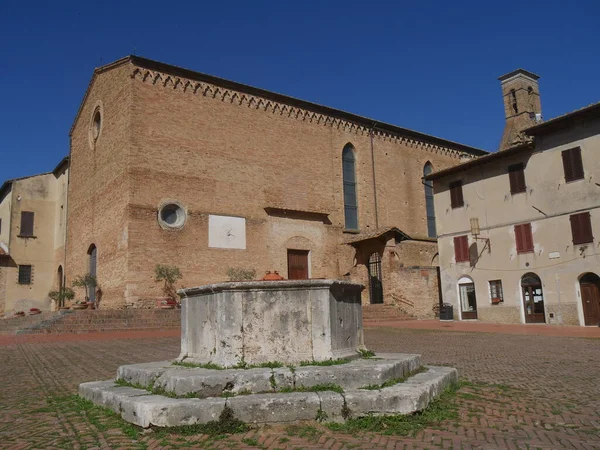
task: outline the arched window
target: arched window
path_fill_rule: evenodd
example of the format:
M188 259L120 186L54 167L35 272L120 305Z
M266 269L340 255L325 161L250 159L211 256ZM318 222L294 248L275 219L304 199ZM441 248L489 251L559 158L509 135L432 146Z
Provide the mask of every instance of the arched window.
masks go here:
M343 175L344 210L345 218L345 229L352 230L358 230L358 209L356 189L355 153L352 144L347 144L344 148L342 153Z
M436 230L435 214L434 205L433 189L431 181L424 180L425 199L426 209L427 225L427 229L428 237L435 238L437 237ZM433 172L433 167L431 163L427 162L424 167L423 172L424 176L428 175Z

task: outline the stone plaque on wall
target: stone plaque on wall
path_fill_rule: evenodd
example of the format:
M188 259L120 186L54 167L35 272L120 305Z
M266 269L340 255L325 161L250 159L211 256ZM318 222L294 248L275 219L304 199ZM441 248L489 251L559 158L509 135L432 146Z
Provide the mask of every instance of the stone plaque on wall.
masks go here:
M237 249L246 249L246 228L245 218L226 216L209 215L209 247L214 248Z

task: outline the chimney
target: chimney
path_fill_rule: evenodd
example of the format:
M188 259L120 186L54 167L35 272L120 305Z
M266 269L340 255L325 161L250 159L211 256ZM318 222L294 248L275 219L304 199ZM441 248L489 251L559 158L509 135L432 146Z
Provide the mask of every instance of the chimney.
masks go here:
M525 142L529 139L521 131L541 121L541 107L538 82L539 76L523 69L518 69L500 77L505 113L505 126L499 150L503 150Z

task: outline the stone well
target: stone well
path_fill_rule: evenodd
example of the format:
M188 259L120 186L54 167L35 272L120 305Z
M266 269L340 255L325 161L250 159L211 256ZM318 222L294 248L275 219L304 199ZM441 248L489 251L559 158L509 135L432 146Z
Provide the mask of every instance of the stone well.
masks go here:
M247 423L290 423L307 420L342 422L351 417L388 414L408 414L422 410L449 385L457 380L457 370L447 367L423 366L419 355L401 354L378 354L374 357L357 353L364 347L360 296L363 286L342 281L326 280L299 280L295 281L269 281L217 284L182 290L182 335L180 361L164 361L120 366L115 379L84 383L79 386L79 396L110 409L129 422L144 427L154 426L165 427L199 424L217 420L226 412ZM251 366L264 362L272 363L264 367ZM324 364L319 361L338 359Z
M278 281L229 282L179 290L182 301L182 331L180 360L202 363L210 362L224 366L233 366L243 361L250 364L276 361L289 364L305 361L319 361L341 358L356 357L359 350L364 348L362 321L361 298L362 285L336 280L290 280Z

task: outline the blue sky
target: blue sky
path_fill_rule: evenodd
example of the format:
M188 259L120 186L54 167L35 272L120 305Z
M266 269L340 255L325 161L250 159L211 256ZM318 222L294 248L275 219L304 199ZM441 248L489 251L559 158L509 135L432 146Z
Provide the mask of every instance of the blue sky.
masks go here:
M600 100L600 26L600 1L493 2L479 1L362 2L354 1L248 2L156 1L80 1L0 1L0 180L49 171L69 152L69 130L94 68L132 53L322 104L492 151L500 141L504 120L498 76L520 67L539 74L543 114L546 119Z

